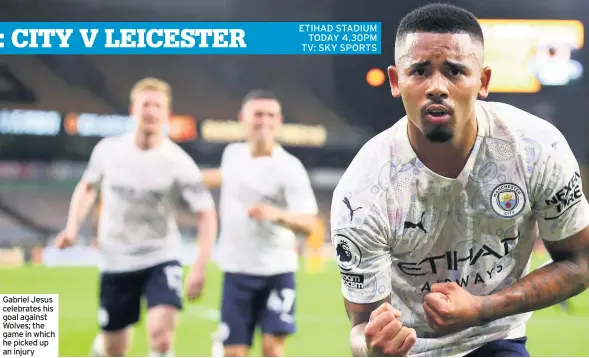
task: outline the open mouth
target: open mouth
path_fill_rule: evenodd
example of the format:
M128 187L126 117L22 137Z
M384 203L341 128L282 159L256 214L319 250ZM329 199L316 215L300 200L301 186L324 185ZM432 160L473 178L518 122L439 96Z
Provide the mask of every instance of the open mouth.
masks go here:
M441 123L445 123L449 121L451 117L451 111L442 106L436 106L431 106L427 108L425 112L425 116L428 121L432 123L440 124Z

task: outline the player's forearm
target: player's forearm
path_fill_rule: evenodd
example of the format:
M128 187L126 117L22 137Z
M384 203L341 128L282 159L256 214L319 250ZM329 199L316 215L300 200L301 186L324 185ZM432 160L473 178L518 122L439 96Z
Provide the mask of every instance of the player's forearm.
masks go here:
M95 200L96 196L96 189L87 183L82 181L76 187L72 196L68 213L67 226L68 230L77 231L80 225L85 219L91 206Z
M586 290L589 286L589 253L585 250L555 261L532 272L521 280L513 285L492 295L483 298L481 309L483 323L508 316L542 309L557 304Z
M217 235L218 228L216 211L213 210L199 213L198 223L199 235L199 253L195 265L196 265L202 268L206 266L211 257Z
M292 230L296 232L308 235L313 231L317 222L317 218L315 215L307 214L303 214L295 213L287 211L281 211L278 219L278 223L283 226L287 227Z

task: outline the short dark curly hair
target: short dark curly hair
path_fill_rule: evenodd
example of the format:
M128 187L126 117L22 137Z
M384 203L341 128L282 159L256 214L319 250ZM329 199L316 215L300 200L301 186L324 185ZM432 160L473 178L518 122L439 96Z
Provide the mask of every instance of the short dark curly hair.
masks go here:
M434 33L465 33L471 36L473 40L479 41L484 45L484 38L482 29L477 19L472 13L467 10L454 5L442 3L433 3L417 8L403 17L398 27L396 34L396 42L402 42L407 34L419 32Z

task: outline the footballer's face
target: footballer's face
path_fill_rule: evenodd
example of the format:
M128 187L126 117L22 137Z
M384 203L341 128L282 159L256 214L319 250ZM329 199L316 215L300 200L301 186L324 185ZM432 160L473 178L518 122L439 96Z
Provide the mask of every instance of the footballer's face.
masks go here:
M144 90L136 93L136 94L131 105L131 114L136 120L138 124L138 130L143 132L154 133L158 133L164 130L164 126L170 115L170 106L168 96L163 91L149 90Z
M468 121L475 118L475 108L477 97L485 98L488 93L488 86L491 73L490 69L483 67L483 45L466 33L409 33L396 45L396 66L391 66L388 70L392 94L396 97L401 97L409 119L423 134L431 142L447 142L454 138L455 133L461 131Z
M282 122L281 106L279 102L273 99L251 99L244 104L239 114L240 120L245 126L247 131L247 139L252 142L268 144L274 142L278 131Z

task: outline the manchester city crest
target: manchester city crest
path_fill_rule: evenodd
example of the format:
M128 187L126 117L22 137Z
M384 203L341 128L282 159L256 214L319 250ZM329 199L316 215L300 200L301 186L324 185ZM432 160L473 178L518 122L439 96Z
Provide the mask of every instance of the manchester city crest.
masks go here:
M526 198L522 190L518 185L511 183L504 183L497 186L492 192L490 200L491 207L496 214L504 218L512 218L519 214L525 208Z

